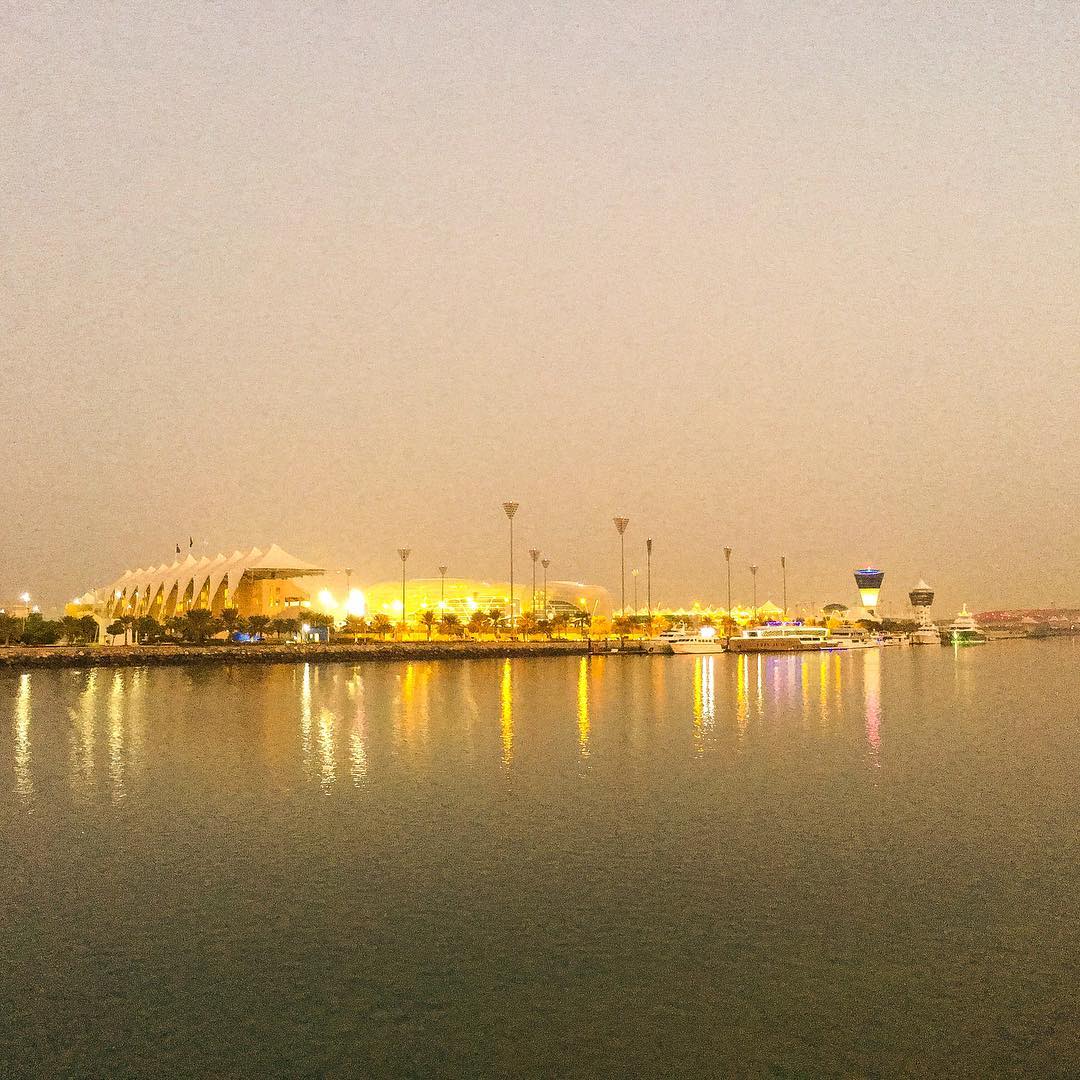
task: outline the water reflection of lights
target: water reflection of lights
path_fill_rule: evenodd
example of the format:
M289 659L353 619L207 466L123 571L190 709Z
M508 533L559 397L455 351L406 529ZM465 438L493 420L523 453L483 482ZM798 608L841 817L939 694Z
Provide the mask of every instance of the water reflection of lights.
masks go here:
M312 672L310 663L304 663L302 673L300 703L300 726L302 761L305 772L311 772L312 752Z
M123 673L118 669L113 675L109 694L108 711L108 734L109 776L113 801L120 800L125 794L124 755L124 730L123 721L124 699L124 688Z
M98 671L92 668L87 673L85 685L80 695L80 706L77 713L73 712L74 728L72 738L72 767L73 781L89 789L92 783L94 763L95 723L98 705L97 701Z
M715 716L715 695L714 656L695 656L694 681L694 707L693 714L695 745L699 752L703 750L704 733L713 729Z
M318 740L318 747L320 770L320 785L324 793L329 793L333 786L336 778L334 740L336 717L330 709L322 707L319 713Z
M749 654L741 654L737 658L736 695L736 720L740 747L748 727L748 712Z
M511 660L505 659L503 668L500 692L501 714L500 726L502 749L502 761L504 766L509 767L512 761L513 749L513 716L512 679Z
M20 675L14 715L14 765L16 792L21 798L28 799L33 793L29 736L30 732L30 701L31 679L30 673L25 672Z
M365 778L367 771L367 756L365 747L366 725L364 681L358 673L347 682L347 689L355 704L352 723L349 736L350 774L353 784L358 786Z
M589 716L589 686L588 679L589 671L587 657L581 656L579 664L577 691L577 710L579 745L579 753L583 759L589 756L590 721Z
M869 649L864 651L864 693L866 716L865 723L867 740L873 762L876 766L881 764L879 760L881 743L880 727L881 721L880 688L880 649Z

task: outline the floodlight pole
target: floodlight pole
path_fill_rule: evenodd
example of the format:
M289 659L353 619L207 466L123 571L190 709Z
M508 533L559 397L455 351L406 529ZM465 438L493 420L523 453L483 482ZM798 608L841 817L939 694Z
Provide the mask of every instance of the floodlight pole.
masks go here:
M509 606L509 626L511 637L513 639L514 623L514 609L513 546L513 519L519 507L519 502L504 502L502 506L509 522L509 567L510 571L509 580L510 591Z
M629 519L625 517L615 517L613 521L620 538L621 593L621 599L620 614L625 615L625 545L624 534L629 523Z

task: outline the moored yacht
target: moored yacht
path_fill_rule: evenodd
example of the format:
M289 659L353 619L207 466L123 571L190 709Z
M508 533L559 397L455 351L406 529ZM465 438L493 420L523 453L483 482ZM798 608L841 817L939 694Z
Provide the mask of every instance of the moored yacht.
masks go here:
M727 651L737 653L815 651L828 647L827 642L830 636L829 630L824 627L782 624L746 628L741 635L727 638Z
M718 635L714 626L704 626L697 630L682 628L673 628L665 631L656 638L652 640L658 644L660 650L667 651L668 649L675 654L713 654L725 651L724 639Z
M865 631L857 628L847 627L835 627L829 634L822 647L828 649L845 650L871 648L877 647L879 643L875 640Z
M982 644L987 642L987 636L983 630L977 626L973 615L969 613L964 605L960 613L958 613L953 622L946 627L945 634L948 642L954 644Z
M931 622L919 623L915 630L910 634L909 640L912 645L941 645L941 633L937 626Z

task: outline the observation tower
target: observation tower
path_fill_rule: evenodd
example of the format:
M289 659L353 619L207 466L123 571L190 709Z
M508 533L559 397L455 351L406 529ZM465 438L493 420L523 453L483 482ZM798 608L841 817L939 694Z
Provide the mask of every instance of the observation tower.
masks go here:
M859 591L862 606L871 614L875 615L880 591L884 576L884 571L869 567L854 571L854 577Z
M929 622L929 610L934 602L935 592L924 580L920 580L916 586L909 593L909 599L919 624Z

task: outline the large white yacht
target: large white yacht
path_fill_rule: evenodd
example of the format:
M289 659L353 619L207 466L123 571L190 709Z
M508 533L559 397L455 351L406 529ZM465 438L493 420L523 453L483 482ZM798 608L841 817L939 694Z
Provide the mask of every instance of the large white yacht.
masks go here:
M704 626L697 630L682 628L673 628L665 631L653 640L660 644L660 648L667 649L676 654L713 654L725 651L724 639L718 635L714 626Z
M746 628L741 635L728 638L727 651L736 653L814 651L828 647L829 631L826 627L808 626L793 624L782 624Z
M835 627L829 633L821 648L841 650L861 649L878 647L880 643L860 628L846 627Z
M941 645L941 633L937 626L931 622L925 622L919 624L914 631L911 632L909 639L912 645Z
M988 639L984 631L978 627L972 614L967 611L965 604L952 622L945 630L949 642L953 644L973 645L986 643Z

